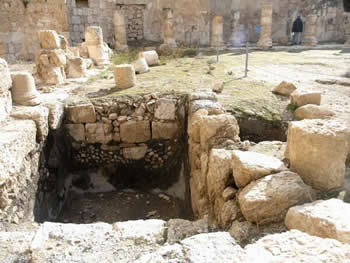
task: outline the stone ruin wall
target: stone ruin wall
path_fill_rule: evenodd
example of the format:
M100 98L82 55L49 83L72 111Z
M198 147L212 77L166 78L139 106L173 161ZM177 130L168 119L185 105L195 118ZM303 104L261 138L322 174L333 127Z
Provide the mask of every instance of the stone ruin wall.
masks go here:
M39 48L38 31L43 30L51 29L61 33L67 33L68 29L67 16L65 8L65 0L30 0L26 6L24 5L23 0L2 0L0 3L0 57L4 58L9 62L13 62L16 60L33 60L35 53Z
M20 59L33 59L38 47L37 30L52 29L61 34L69 31L71 41L73 45L83 42L85 27L94 25L102 27L105 41L110 45L114 46L113 12L118 9L122 9L126 17L128 40L144 40L162 42L162 26L165 14L164 9L169 8L173 9L175 15L174 28L176 42L195 45L210 45L211 21L215 15L223 16L224 24L224 41L228 44L233 44L233 38L232 31L237 27L239 32L236 36L242 44L247 38L247 32L249 32L249 40L254 43L258 41L259 35L256 31L256 26L260 25L261 7L262 0L257 1L225 0L218 1L198 0L192 1L180 0L176 1L162 0L79 0L87 3L83 7L74 0L50 0L46 1L40 0L30 0L26 8L21 0L5 0L0 2L0 56L5 58L10 62ZM342 1L306 0L273 0L273 12L272 41L285 45L290 33L290 29L293 21L299 13L305 19L310 10L318 15L317 37L319 42L334 41L344 41L343 5Z

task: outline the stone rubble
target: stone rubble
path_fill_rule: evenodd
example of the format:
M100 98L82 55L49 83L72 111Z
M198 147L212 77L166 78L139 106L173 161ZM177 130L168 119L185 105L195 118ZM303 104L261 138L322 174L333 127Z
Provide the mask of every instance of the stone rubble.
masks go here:
M282 81L278 86L277 86L272 89L272 92L280 95L289 97L293 92L297 89L295 85L289 82Z

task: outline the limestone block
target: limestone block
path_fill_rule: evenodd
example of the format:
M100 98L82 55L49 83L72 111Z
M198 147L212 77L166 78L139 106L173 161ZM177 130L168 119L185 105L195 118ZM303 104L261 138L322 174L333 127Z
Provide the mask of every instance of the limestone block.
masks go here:
M280 84L272 89L272 92L280 95L289 97L293 92L297 89L295 85L289 82L283 81Z
M176 48L177 45L176 44L174 33L174 17L173 10L169 8L168 8L164 10L165 12L165 20L163 24L163 36L164 44L168 46L170 47L168 48Z
M12 83L13 85L11 90L12 94L13 101L16 103L21 105L32 106L40 104L41 101L35 85L34 79L30 73L26 72L13 72L15 73L11 73Z
M37 129L34 121L30 120L13 120L7 124L0 127L0 149L2 149L0 152L0 185L2 185L10 178L16 178L21 172L22 166L22 162L19 160L25 160L25 158L29 153L35 149ZM3 208L1 201L0 203L1 208Z
M12 85L12 81L9 68L8 67L7 63L4 59L0 58L0 94L4 94L6 92L10 89Z
M276 158L266 155L260 153L252 152L247 152L235 150L232 155L232 165L234 181L239 188L241 188L253 181L268 175L280 172L287 169L284 165L283 162Z
M224 42L223 37L224 33L223 30L223 17L221 16L214 16L212 21L211 38L211 46L216 48L216 47L220 48L224 46Z
M53 30L41 30L43 31L39 31L39 33L40 47L43 49L57 49L61 48L61 44L60 46L61 41L58 34Z
M278 222L283 220L289 208L298 204L302 204L311 201L310 199L313 195L312 188L306 185L300 177L296 174L288 171L284 171L277 174L269 175L251 183L247 186L239 193L238 198L239 204L242 212L247 221L261 224L265 224L273 222Z
M191 198L192 210L196 218L201 218L209 213L209 203L207 195L207 187L205 178L203 178L201 171L202 170L193 170L195 171L191 171L190 186L191 192Z
M100 27L96 26L90 26L86 28L85 33L85 40L89 55L89 57L93 60L96 65L104 65L109 63L109 55L108 51L104 45L103 38L102 30Z
M277 158L277 159L282 160L285 158L284 154L287 146L286 142L276 141L262 141L257 144L250 147L249 147L248 151L253 152L261 153L262 154Z
M228 187L226 187L222 193L222 197L225 202L229 200L234 199L237 192L237 189L234 188L230 186Z
M64 50L66 51L69 47L69 44L67 38L63 35L58 35L60 40L60 47Z
M212 149L209 155L208 166L208 170L206 174L207 189L210 206L210 216L222 227L220 214L223 206L225 202L222 194L227 185L230 180L232 170L231 166L232 152L222 149Z
M187 131L189 137L193 142L200 143L200 127L201 119L208 115L208 111L204 109L201 109L197 111L190 117Z
M86 42L84 42L82 43L77 46L79 49L79 53L82 58L89 58L89 55L87 46Z
M330 239L326 239L306 234L297 230L292 230L279 234L269 235L260 239L256 243L246 246L245 249L247 255L257 254L258 250L260 253L260 259L254 262L259 263L268 263L276 262L280 263L285 262L295 263L304 262L326 262L339 263L350 262L350 246L341 243L336 240ZM267 258L271 258L268 262L263 260ZM248 263L253 261L247 261Z
M135 60L132 64L132 65L134 68L136 73L140 74L149 72L149 68L145 58L143 57L138 58L136 61Z
M67 77L74 78L81 78L86 76L87 72L87 67L85 62L84 59L83 59L79 57L74 57L76 58L71 58L68 60L67 71Z
M68 130L69 135L76 141L80 142L84 142L85 140L85 128L83 124L66 124L66 127Z
M162 120L175 120L176 116L176 101L171 99L159 99L157 102L155 112L155 118Z
M46 141L45 140L48 135L49 130L48 125L48 121L49 111L46 107L40 106L30 107L14 106L11 113L11 117L18 119L27 120L27 119L32 120L35 122L37 129L37 140L40 142Z
M120 89L124 89L133 87L136 83L136 79L135 70L133 66L132 65L122 64L124 65L119 65L114 68L114 75L116 86L116 87Z
M67 120L74 123L92 123L96 122L96 114L95 109L92 103L84 103L76 105L69 105L65 107L66 116Z
M9 116L12 109L12 103L11 92L9 91L7 91L3 93L0 93L0 122L4 120Z
M317 15L313 14L311 14L307 16L305 24L305 30L303 36L303 45L310 46L316 46L318 42L317 39Z
M298 173L306 183L317 189L327 191L342 187L344 179L345 169L345 162L348 150L349 131L345 125L335 120L302 120L304 121L290 122L288 129L287 147L285 155L290 161L290 169Z
M295 90L291 95L291 104L297 105L298 107L303 106L307 104L311 104L320 105L321 103L321 92L311 92Z
M103 44L103 37L102 28L97 26L90 26L86 28L85 33L85 41L87 46L91 46Z
M240 213L240 209L238 205L236 200L228 200L223 204L220 215L220 226L222 229L226 229L231 226L232 222L237 218Z
M66 57L66 53L61 49L54 49L56 50L51 50L48 55L49 61L50 64L55 66L57 67L61 67L66 65L67 61Z
M172 139L177 137L179 133L179 128L177 123L168 123L156 122L152 122L152 138L155 139Z
M113 140L112 129L112 125L107 123L87 123L85 127L86 139L88 143L97 143L106 144Z
M150 122L148 121L129 121L122 123L120 126L120 132L121 140L122 142L135 143L145 142L151 139L151 133Z
M113 17L114 31L114 35L116 43L116 49L122 51L128 49L127 40L126 25L124 16L120 10L115 10L114 13Z
M221 81L217 81L214 85L212 89L213 92L217 93L221 93L223 91L224 87L224 83Z
M62 123L64 116L64 104L57 101L53 103L46 102L42 105L49 109L49 128L53 130L55 130L59 129Z
M330 238L335 239L341 242L350 244L350 224L349 220L350 214L350 204L345 203L341 200L337 199L331 199L327 200L322 200L290 208L285 219L286 226L290 229L296 229L307 233L311 235L318 236L324 238Z
M139 160L143 158L146 154L147 150L147 146L137 146L139 147L135 147L123 148L123 154L124 158L132 160Z
M144 50L143 55L146 60L148 65L151 66L155 66L160 65L160 62L159 57L156 51L154 50L148 50L150 51L145 51Z
M260 21L261 30L259 40L257 44L258 47L266 49L272 47L272 37L271 39L272 24L273 6L271 2L266 2L262 4L261 15L261 23Z
M307 105L305 105L299 108L295 111L295 116L297 120L310 119L328 119L335 115L335 113L324 106L321 106L309 104Z

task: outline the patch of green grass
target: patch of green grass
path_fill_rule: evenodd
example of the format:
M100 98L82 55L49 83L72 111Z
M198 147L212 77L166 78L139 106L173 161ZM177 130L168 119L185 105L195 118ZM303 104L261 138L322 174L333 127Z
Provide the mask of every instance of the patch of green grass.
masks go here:
M131 51L125 52L118 54L114 55L111 59L111 60L114 65L129 64L136 60L138 57L139 50L133 50Z
M297 105L293 104L288 104L287 109L288 110L292 112L295 112L298 107Z

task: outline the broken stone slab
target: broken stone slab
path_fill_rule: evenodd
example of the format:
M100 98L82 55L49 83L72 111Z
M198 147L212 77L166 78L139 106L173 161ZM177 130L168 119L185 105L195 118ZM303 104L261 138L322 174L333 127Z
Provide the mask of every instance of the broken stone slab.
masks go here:
M190 103L190 114L192 114L196 112L201 109L203 109L207 110L209 115L215 115L224 114L226 111L222 105L218 102L215 102L211 100L196 100Z
M350 244L350 224L349 220L350 216L350 204L345 203L341 200L337 199L331 199L327 200L322 200L290 208L285 219L286 226L290 229L296 229L306 233L324 238L330 238L335 239L341 242Z
M112 132L113 128L110 123L102 123L98 122L100 123L87 123L85 126L85 131L86 139L88 143L97 143L106 144L113 140L113 136Z
M36 142L36 137L37 129L34 121L30 120L14 120L4 125L0 126L0 149L5 149L2 151L0 151L0 185L2 185L6 182L8 178L17 177L21 170L22 166L22 162L19 162L19 160L25 160L25 157L35 148Z
M160 65L160 62L159 57L156 51L154 50L148 50L150 51L145 51L144 50L143 55L146 60L148 65L151 66L155 66Z
M65 125L67 129L69 134L74 140L79 142L83 142L86 140L85 133L85 126L82 124L67 124Z
M95 123L96 121L96 114L95 109L92 103L88 102L83 102L76 104L68 105L65 107L65 111L67 120L74 123Z
M299 175L289 171L284 171L279 173L267 176L256 181L252 182L240 191L238 198L239 204L244 217L247 221L259 224L264 224L282 221L290 207L312 201L314 194L312 188L306 185L300 177Z
M202 263L209 262L232 263L233 261L239 263L244 262L244 251L227 232L218 232L214 233L200 234L185 239L177 244L163 246L155 252L144 256L134 263L140 263L155 262L159 263L180 262Z
M254 152L248 152L236 150L232 154L232 163L233 175L235 183L240 189L253 181L261 178L265 176L269 175L283 171L287 169L283 163L283 162L276 158L267 155Z
M335 114L336 113L330 110L326 107L325 106L321 106L309 104L310 105L305 105L295 110L295 116L297 120L310 119L328 119L334 116Z
M85 30L85 40L89 56L94 62L97 65L105 65L109 63L109 58L108 45L106 48L103 41L103 37L102 28L98 26L88 26Z
M279 263L286 262L290 263L311 262L328 262L339 263L350 262L350 246L343 244L336 240L330 239L325 239L307 234L296 230L292 230L283 233L270 235L262 238L255 243L245 247L245 251L247 255L261 255L255 263L273 263L277 262Z
M273 93L288 97L297 89L295 85L289 82L283 81L277 86L272 89L272 91Z
M136 146L138 147L133 147L123 148L123 155L125 159L134 160L139 160L145 157L148 148L146 147L148 146Z
M160 120L175 120L176 118L176 100L170 99L159 99L156 104L155 113L154 117Z
M34 106L40 104L41 100L40 101L40 96L37 90L36 89L35 82L33 76L28 72L13 72L15 73L11 73L12 83L12 90L11 88L12 97L13 101L18 104L28 106Z
M67 64L67 77L72 78L81 78L86 76L87 72L87 66L84 59L79 57L74 57L76 58L72 58L68 59Z
M177 137L179 133L179 128L177 123L170 123L156 122L152 122L152 138L155 139L172 139Z
M190 98L189 99L191 102L197 100L208 100L216 102L217 101L217 97L215 93L211 92L199 91L190 94Z
M250 147L249 145L248 151L253 152L255 152L267 155L271 157L278 158L276 159L282 160L285 158L284 155L286 148L286 142L276 141L263 141Z
M285 155L290 161L290 169L298 173L306 183L310 185L314 188L323 191L328 191L337 189L343 186L345 170L345 163L349 149L348 142L349 144L350 133L346 125L336 120L304 120L298 121L290 122L288 128L287 147Z
M120 134L121 140L122 142L133 143L138 143L145 142L151 139L151 131L150 122L148 121L129 121L122 123L120 126Z
M207 233L211 230L209 229L211 228L209 224L208 217L203 218L196 221L190 221L182 219L170 219L167 223L167 243L172 244L183 240L186 238L202 233Z
M136 83L136 79L135 70L133 66L132 65L124 64L123 65L119 65L114 68L114 75L116 86L119 89L124 89L133 87Z
M61 41L59 35L53 30L41 30L40 32L39 30L39 35L40 47L43 49L57 49L61 48Z
M309 104L320 105L321 103L321 92L311 91L305 91L295 90L291 95L291 104L293 104L299 107Z
M14 106L11 113L11 117L18 119L25 120L32 120L35 122L37 129L37 136L36 136L38 141L41 142L45 141L48 135L49 130L48 123L49 110L45 107L41 106L30 107L18 106Z

